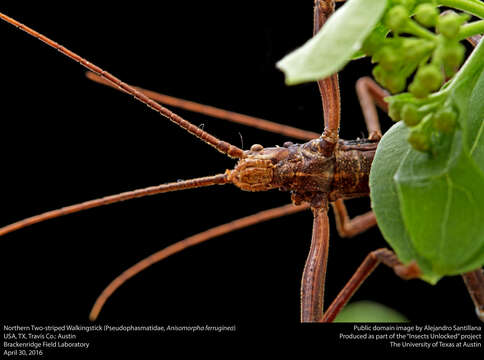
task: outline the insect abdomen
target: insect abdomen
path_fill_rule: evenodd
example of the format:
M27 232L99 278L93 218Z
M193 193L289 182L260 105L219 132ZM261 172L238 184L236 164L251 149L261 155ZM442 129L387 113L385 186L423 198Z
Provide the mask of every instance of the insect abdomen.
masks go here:
M345 199L365 196L369 195L369 176L372 163L378 143L370 141L366 140L348 141L342 141L338 144L338 148L335 152L336 160L332 187L332 191L330 195L330 200L335 200L338 198L345 198Z

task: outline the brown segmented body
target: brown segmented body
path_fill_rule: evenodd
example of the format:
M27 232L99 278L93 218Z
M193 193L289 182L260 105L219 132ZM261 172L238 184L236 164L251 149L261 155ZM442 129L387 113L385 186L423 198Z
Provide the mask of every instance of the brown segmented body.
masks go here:
M302 144L286 143L284 147L263 148L259 145L254 145L250 150L245 152L246 157L240 160L234 170L228 172L228 177L236 186L246 191L263 191L277 188L283 191L291 191L294 195L295 202L310 201L318 194L327 194L330 201L334 201L340 198L346 199L365 196L369 194L369 175L378 142L366 139L348 141L340 139L330 157L325 155L325 146L327 142L321 137Z
M335 154L336 158L334 175L331 192L328 200L333 201L340 198L347 199L360 197L369 195L369 176L372 162L374 158L378 142L365 139L360 139L351 141L340 140Z
M319 157L317 156L310 161L301 160L299 165L291 164L286 164L288 168L294 168L298 167L298 171L294 172L292 178L301 183L306 182L317 190L326 189L329 181L331 178L330 190L322 196L329 200L362 196L367 192L365 185L368 172L374 154L369 150L364 149L365 145L364 141L358 141L357 149L351 149L355 144L351 142L343 142L334 148L334 165L332 170L324 166L329 164L323 162L313 161ZM326 237L327 229L329 225L327 220L326 213L327 208L316 206L312 209L315 217L313 228L314 230L313 240L324 243L322 247L311 246L311 255L305 270L308 274L312 273L318 275L313 276L308 276L304 278L303 289L306 292L310 292L314 295L310 303L307 298L303 298L304 310L311 309L309 312L305 311L304 321L324 320L318 316L314 316L316 310L323 308L322 298L323 296L322 288L318 288L313 292L311 288L313 283L321 283L322 276L319 274L325 271L324 267L318 260L326 257L328 245L327 241L319 241L320 238ZM324 133L328 139L338 141L339 117L339 98L334 94L338 92L338 81L336 75L330 78L328 82L322 81L318 82L322 91L322 95L324 107L325 128ZM251 167L258 169L255 171L250 171L246 173L244 178L240 178L241 183L251 183L249 190L257 191L258 185L257 180L263 185L265 189L274 187L271 183L274 177L274 169L268 173L264 170L267 166L268 162L273 163L270 159L254 159L253 163L244 162L247 170ZM169 188L173 191L186 186L190 186L199 187L203 184L220 184L225 183L225 178L222 174L210 178L212 179L201 181L185 182L174 184L167 184L154 189L159 193L163 189ZM333 11L324 5L331 5L329 1L321 0L316 2L316 6L320 6L321 11L317 15L325 15L323 16L315 16L315 31L318 31L323 24L326 18L326 14ZM248 152L239 151L229 147L229 144L222 141L210 141L211 145L225 153L232 156L239 156ZM374 101L385 110L385 104L381 95L379 99L375 98L365 102L365 98L360 99L363 106L364 113L368 114L368 105L372 105ZM349 226L344 225L338 228L343 229L347 236L351 236L364 230L368 226L352 226L353 230L347 231ZM361 282L361 278L365 278L371 270L366 270L361 272L365 277L356 278L357 281L350 281L350 287L357 288ZM85 209L94 204L105 204L110 202L104 201L89 202L82 206L78 206L77 209ZM151 195L152 191L134 191L129 193L129 198L143 193ZM364 217L361 216L351 220L350 225L355 224L362 225L362 221L352 221L360 219L368 219L369 215ZM344 206L342 201L340 199L334 203L336 210ZM367 127L371 138L372 131L376 128L370 123ZM186 129L194 134L201 134L198 130L190 127ZM307 136L301 133L302 138L317 138L319 134ZM283 213L287 214L287 209L282 211L272 212L272 216ZM279 131L283 134L291 136L296 135L296 132L284 133L280 130ZM318 164L323 171L318 174L316 170ZM114 196L109 199L122 199L124 196ZM370 94L373 90L363 86L363 90L368 91ZM257 127L268 129L272 127L266 125ZM236 117L242 124L240 116L233 116L234 122ZM302 166L308 162L312 164L312 167ZM143 101L144 97L135 96L138 100ZM201 139L209 142L205 136L200 136ZM364 84L360 80L356 87L362 89L358 85ZM258 214L254 218L262 218L262 214ZM371 256L379 261L382 257ZM66 212L59 211L55 214L65 214ZM284 190L291 190L289 186L285 186ZM333 317L327 317L325 321L330 321ZM147 96L152 98L153 96L144 91ZM111 83L107 82L116 88L116 83ZM294 186L295 190L300 190L300 187ZM372 269L374 266L374 262L373 265L365 268ZM345 295L344 299L346 302L349 296ZM199 111L201 106L194 107ZM271 98L275 98L275 94L271 94ZM329 310L330 313L336 314L336 312ZM222 112L222 117L228 113ZM106 79L112 79L111 77L105 76ZM305 168L312 171L305 172ZM250 222L246 221L244 227ZM280 189L284 188L281 186L277 185ZM30 220L27 224L33 224ZM214 114L221 112L210 112ZM232 224L232 228L237 227ZM199 236L197 241L201 241ZM251 219L252 223L256 220ZM274 127L280 129L280 126ZM313 303L319 306L315 306L311 303ZM339 304L345 303L340 301ZM357 94L361 97L361 93Z

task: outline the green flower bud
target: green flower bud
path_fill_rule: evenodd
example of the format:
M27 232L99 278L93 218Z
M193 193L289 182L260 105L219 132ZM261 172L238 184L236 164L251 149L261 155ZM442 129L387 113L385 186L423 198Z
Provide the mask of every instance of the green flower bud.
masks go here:
M453 43L446 46L443 50L443 63L446 70L451 75L455 73L463 62L465 55L465 47L460 43Z
M451 12L438 17L436 27L438 33L440 33L447 38L455 38L459 32L461 25L466 22L469 18L465 16L461 16L453 12Z
M402 108L401 113L401 117L402 119L408 127L412 127L416 125L420 122L422 118L422 114L420 113L418 109L415 105L411 103L406 103Z
M394 49L392 47L388 46L383 46L375 55L373 60L378 61L384 70L390 71L399 65L400 60L398 55Z
M410 84L408 88L410 92L413 95L417 98L423 98L429 95L429 89L419 82L418 79L414 79L414 81Z
M410 11L413 10L414 7L416 3L416 0L394 0L393 3L394 4L398 4L403 6Z
M431 64L429 65L425 65L420 67L416 75L416 81L429 90L430 92L439 89L443 82L444 78L442 73L437 66Z
M419 128L413 128L410 132L410 133L407 140L415 150L422 152L428 152L430 149L430 142L431 144L430 138L426 133Z
M434 115L434 125L435 129L441 132L446 133L451 133L455 129L457 121L457 114L451 107L447 107L437 111Z
M401 120L401 114L402 108L405 104L405 102L396 100L394 100L389 102L389 108L388 113L390 117L393 121L397 122Z
M427 3L422 4L418 5L415 11L415 17L418 22L424 26L429 27L435 26L439 15L439 10L433 4Z
M396 32L402 32L404 29L409 19L409 12L405 6L401 5L396 5L389 10L384 18L384 22L387 27Z
M390 104L388 114L393 121L396 122L401 121L400 110L396 105Z
M424 57L431 53L435 46L433 42L428 40L423 39L411 38L405 38L402 43L401 48L402 53L406 60L418 62Z
M377 82L383 86L385 86L386 71L379 65L377 66L375 66L372 71L373 76Z
M384 86L393 94L401 92L405 90L406 84L406 78L400 74L396 73L391 73L393 74L387 74L389 75L385 78L385 82Z
M464 60L465 54L465 47L460 43L455 40L447 40L444 38L439 38L442 40L437 48L434 52L432 62L443 65L445 71L445 75L448 77L452 76L458 69Z

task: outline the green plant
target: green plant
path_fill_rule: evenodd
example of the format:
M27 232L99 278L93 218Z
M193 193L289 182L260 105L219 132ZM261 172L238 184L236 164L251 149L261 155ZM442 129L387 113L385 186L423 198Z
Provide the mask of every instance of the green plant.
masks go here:
M360 322L364 323L371 322L407 322L408 320L403 315L392 309L378 303L370 301L358 301L348 304L338 315L335 320L335 322Z
M326 77L343 68L350 60L370 55L374 64L373 77L395 95L387 98L390 117L395 121L404 120L387 132L382 139L373 163L370 182L372 203L382 234L405 264L415 259L422 271L422 279L435 284L442 276L460 274L481 267L484 263L484 122L484 107L481 100L484 96L484 47L481 42L463 64L466 50L460 40L484 32L484 19L469 22L471 15L484 18L484 4L477 0L423 1L418 0L349 0L330 18L321 31L304 45L280 61L277 66L285 72L287 84L294 84ZM447 6L467 13L449 11L441 14L439 6Z

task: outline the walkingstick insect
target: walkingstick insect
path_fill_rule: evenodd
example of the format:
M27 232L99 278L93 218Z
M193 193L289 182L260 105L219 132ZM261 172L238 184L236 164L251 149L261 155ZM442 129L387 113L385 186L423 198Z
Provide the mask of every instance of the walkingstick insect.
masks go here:
M9 155L5 169L5 203L2 218L7 223L44 211L92 198L154 184L215 174L234 166L232 162L135 102L125 95L89 82L82 76L67 79L77 66L46 47L40 46L21 32L3 24L2 29L9 32L6 70L4 101L11 118L23 120L5 125L4 134L16 134L5 139L3 153ZM311 35L311 9L244 7L225 4L229 18L220 20L213 7L194 5L187 14L184 8L172 5L164 11L172 14L160 24L145 18L145 12L133 15L133 9L116 9L116 16L101 15L102 11L70 17L61 39L55 40L130 83L159 90L159 82L172 83L162 92L252 114L320 132L324 125L317 86L286 89L279 74L273 67L274 62L298 44L294 27L287 29L287 19L301 18L301 39ZM288 203L287 194L273 191L254 194L219 186L140 199L61 218L12 233L2 239L4 272L22 268L6 280L10 300L1 318L83 318L98 294L109 281L135 262L175 241L224 222L275 206ZM308 214L297 214L228 235L175 256L131 279L115 293L101 314L104 318L217 319L281 319L298 317L300 279L310 237L311 219ZM413 319L422 310L426 318L440 319L445 308L445 319L474 319L474 311L460 279L445 279L435 287L401 280L384 267L375 272L356 295L396 304ZM326 305L336 295L369 251L385 246L376 229L352 240L338 239L332 222L331 254L340 260L329 260ZM221 139L245 149L267 134L237 125L220 124L206 117L181 111L183 116ZM343 73L342 138L354 139L367 132L352 87L356 79ZM24 18L22 13L5 9L6 13L54 38L56 29L43 29L40 20L52 26L58 18L51 8ZM143 28L115 26L115 19L132 19L143 16ZM262 145L302 140L268 134ZM354 216L369 208L368 201L357 200ZM463 293L441 303L436 299L457 289ZM78 45L69 42L68 29L77 35ZM254 46L266 52L254 60ZM170 33L169 40L156 35ZM311 315L305 321L321 320ZM84 31L87 18L92 25ZM247 69L253 61L257 70ZM97 55L103 48L108 55ZM251 98L257 105L250 109ZM248 20L255 28L247 29ZM174 14L183 14L177 21ZM355 97L346 102L346 95Z

